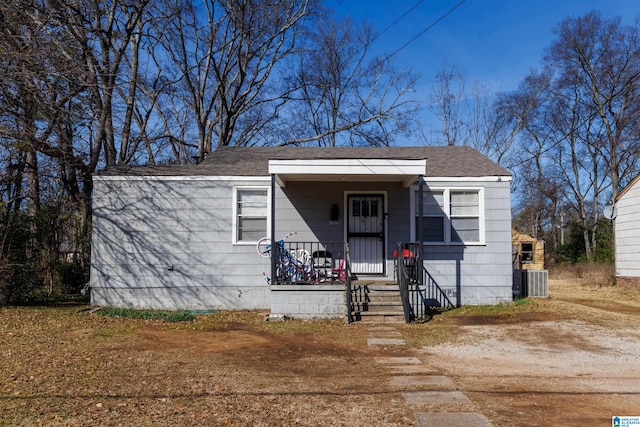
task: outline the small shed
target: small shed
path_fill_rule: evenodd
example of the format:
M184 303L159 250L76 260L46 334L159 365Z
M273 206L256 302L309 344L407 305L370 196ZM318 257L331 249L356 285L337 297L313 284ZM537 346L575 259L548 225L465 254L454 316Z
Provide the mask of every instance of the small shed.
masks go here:
M529 234L518 231L514 228L512 231L512 251L513 255L514 269L529 270L544 270L545 249L543 240L535 238Z
M513 293L514 297L548 297L548 271L544 269L544 241L512 228L513 282Z

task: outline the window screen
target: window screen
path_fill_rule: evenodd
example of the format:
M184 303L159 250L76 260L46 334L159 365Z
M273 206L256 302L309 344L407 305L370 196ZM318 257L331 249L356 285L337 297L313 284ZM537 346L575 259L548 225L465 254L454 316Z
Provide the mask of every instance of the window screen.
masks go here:
M444 233L445 227L445 219L446 217L444 209L444 193L440 191L438 192L425 192L423 198L423 241L430 242L445 242L445 237ZM419 198L416 196L416 207L415 211L416 215L416 236L419 236Z
M238 242L254 242L267 235L267 227L268 207L267 198L268 194L266 189L237 189L236 222L236 234Z
M451 242L476 242L480 240L480 236L479 197L478 192L472 192L468 191L458 192L450 191Z

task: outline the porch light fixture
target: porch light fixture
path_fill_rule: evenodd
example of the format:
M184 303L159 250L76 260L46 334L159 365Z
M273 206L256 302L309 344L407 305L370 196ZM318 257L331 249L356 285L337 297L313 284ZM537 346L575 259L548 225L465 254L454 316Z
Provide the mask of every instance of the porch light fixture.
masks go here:
M330 221L334 222L339 220L339 206L338 204L334 204L331 206L330 215Z

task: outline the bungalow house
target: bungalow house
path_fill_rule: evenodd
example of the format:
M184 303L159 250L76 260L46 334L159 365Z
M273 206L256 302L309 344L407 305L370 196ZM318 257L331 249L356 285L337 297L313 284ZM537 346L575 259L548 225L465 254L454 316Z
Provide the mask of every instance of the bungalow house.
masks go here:
M499 303L512 300L510 173L470 147L316 148L290 147L220 147L199 165L177 166L136 166L103 170L94 176L91 287L92 305L140 308L184 309L268 309L279 314L306 317L350 316L352 285L370 279L392 284L402 278L398 265L412 265L416 283L431 284L454 305ZM268 256L259 257L257 244L264 236L275 242L292 232L282 245L265 246ZM286 273L294 263L304 264L299 275Z
M615 214L612 210L611 216L614 220L615 238L615 257L616 279L618 283L633 283L640 284L640 253L637 248L640 240L640 175L638 175L617 195L615 202Z

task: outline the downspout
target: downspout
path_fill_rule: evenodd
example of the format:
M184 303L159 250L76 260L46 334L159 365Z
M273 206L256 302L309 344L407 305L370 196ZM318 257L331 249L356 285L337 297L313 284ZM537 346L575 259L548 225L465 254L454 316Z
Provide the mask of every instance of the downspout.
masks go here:
M276 197L275 193L276 187L276 179L275 174L271 174L271 216L270 220L271 234L271 275L271 279L270 283L273 285L276 284L276 263L279 256L278 251L278 247L276 239L275 226Z

